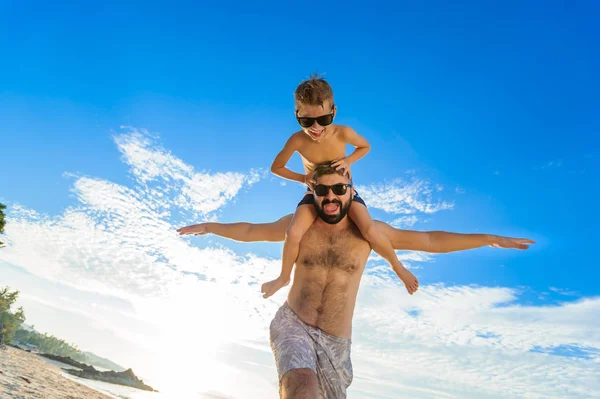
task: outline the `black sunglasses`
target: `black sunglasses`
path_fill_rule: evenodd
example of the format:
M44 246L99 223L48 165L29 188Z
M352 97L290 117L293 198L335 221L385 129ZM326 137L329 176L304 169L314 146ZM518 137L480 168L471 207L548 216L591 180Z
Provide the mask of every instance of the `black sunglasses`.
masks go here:
M314 187L314 191L317 196L326 196L329 192L330 188L335 195L342 195L346 194L348 188L352 187L352 184L344 184L340 183L336 184L330 186L328 185L319 184Z
M299 124L303 127L307 128L313 126L316 120L319 125L324 127L330 125L333 121L334 115L333 110L334 106L332 106L332 113L328 114L317 117L298 117L298 110L296 110L296 118Z

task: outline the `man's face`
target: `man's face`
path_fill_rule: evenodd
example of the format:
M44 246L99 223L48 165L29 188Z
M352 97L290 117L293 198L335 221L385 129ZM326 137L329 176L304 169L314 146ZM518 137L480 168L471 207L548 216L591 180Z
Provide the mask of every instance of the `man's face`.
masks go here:
M296 118L316 118L331 115L335 116L336 109L331 100L327 100L321 105L313 105L297 104ZM316 121L309 127L301 126L303 131L314 141L319 142L327 136L328 132L328 126L322 126Z
M352 201L353 189L348 187L345 194L340 195L333 192L333 189L329 189L327 194L323 196L318 196L314 190L313 192L315 209L319 217L328 224L336 224L342 220L347 215ZM319 185L332 186L338 184L350 184L350 180L345 176L341 176L337 174L331 174L318 177L315 187Z

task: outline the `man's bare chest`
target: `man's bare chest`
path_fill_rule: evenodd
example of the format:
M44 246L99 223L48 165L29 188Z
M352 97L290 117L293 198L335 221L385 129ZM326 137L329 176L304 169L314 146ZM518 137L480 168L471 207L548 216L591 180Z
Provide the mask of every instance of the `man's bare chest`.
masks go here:
M339 231L329 231L313 225L304 236L300 244L300 248L298 260L307 270L321 270L325 271L334 270L343 271L349 274L353 274L360 271L361 272L370 251L369 245L354 225L350 228Z

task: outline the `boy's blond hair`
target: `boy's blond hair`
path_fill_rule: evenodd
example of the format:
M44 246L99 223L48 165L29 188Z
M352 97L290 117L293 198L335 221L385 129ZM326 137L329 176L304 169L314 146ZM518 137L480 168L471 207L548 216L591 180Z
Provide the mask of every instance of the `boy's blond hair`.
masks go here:
M294 95L295 101L297 105L323 105L326 100L331 100L333 106L333 91L330 85L316 72L310 76L310 77L299 84L295 91Z

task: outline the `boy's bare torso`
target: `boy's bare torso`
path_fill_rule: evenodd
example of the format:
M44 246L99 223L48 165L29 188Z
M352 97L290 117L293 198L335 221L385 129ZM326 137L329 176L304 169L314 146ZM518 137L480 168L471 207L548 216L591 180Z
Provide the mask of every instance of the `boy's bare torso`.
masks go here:
M332 124L328 126L326 135L321 141L317 142L308 137L303 131L299 131L294 134L297 144L296 150L301 157L305 170L307 174L313 172L318 164L340 159L346 157L346 147L347 143L344 136L344 126Z
M302 239L292 285L288 297L288 305L304 322L332 335L345 338L351 338L352 320L360 280L370 252L371 248L358 229L349 219L345 219L335 225L329 225L319 219L311 226Z

